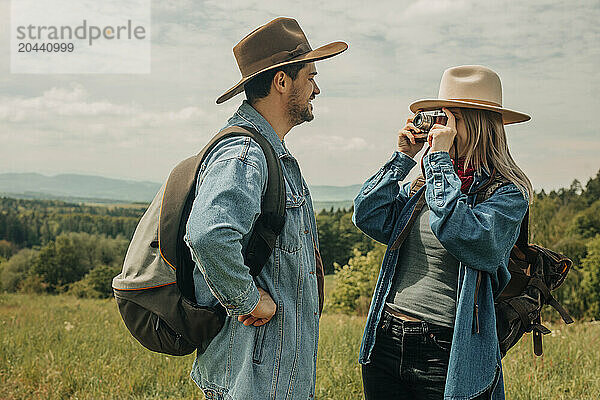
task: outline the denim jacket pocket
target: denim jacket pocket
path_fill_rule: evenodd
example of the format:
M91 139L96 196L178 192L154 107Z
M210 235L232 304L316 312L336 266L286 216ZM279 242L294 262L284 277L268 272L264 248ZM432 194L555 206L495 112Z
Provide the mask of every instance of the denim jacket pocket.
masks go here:
M292 193L288 191L286 194L286 211L285 209L286 219L283 230L276 243L276 247L285 252L290 253L297 253L302 247L300 239L300 231L302 216L302 206L306 200L304 196Z
M266 324L259 327L255 328L255 340L253 354L253 363L257 364L261 364L263 359L263 350L265 335Z

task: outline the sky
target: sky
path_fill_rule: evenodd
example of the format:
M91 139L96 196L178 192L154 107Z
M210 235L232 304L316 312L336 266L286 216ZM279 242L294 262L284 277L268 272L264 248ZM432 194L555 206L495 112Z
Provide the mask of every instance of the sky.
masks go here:
M255 28L279 16L296 17L313 48L338 40L346 41L350 48L341 55L316 63L321 94L313 101L315 120L293 128L284 140L299 162L306 180L312 185L348 185L362 183L388 160L396 148L397 133L410 115L407 105L420 98L436 98L442 73L447 67L469 64L484 65L496 71L502 80L504 107L531 114L531 121L506 127L511 154L531 180L536 190L568 187L575 178L584 184L600 170L600 140L596 115L600 109L600 1L475 1L467 0L387 1L372 2L339 0L317 1L151 1L151 73L142 74L26 74L10 73L10 1L0 1L0 172L35 172L49 175L73 173L162 182L175 164L198 151L225 123L245 97L241 94L219 106L214 100L241 78L232 51L234 45Z

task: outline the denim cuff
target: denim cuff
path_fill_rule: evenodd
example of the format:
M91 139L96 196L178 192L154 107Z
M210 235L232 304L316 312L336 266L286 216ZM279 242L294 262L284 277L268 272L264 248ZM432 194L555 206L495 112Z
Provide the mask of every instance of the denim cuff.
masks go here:
M228 299L227 304L223 304L226 310L228 316L232 317L237 316L249 314L254 310L258 303L260 299L260 294L257 289L253 281L252 281L246 290L233 299Z
M392 156L388 162L384 165L384 169L393 171L395 175L399 175L399 179L404 179L408 174L412 168L416 165L416 161L412 158L402 152L396 151Z
M424 168L427 176L429 172L440 172L445 169L453 170L453 164L450 157L449 153L444 151L438 151L434 152L431 152L426 155L423 160Z
M460 194L461 188L461 182L454 169L452 161L448 152L442 151L438 151L428 154L424 157L423 162L427 187L426 194L426 198L430 206L434 204L440 207L444 205L446 199L451 197L456 193Z

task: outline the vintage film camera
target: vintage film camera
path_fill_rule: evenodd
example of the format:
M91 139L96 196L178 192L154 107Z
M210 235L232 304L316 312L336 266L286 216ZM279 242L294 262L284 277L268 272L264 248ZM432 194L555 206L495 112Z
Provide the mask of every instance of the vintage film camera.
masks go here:
M445 113L441 110L434 110L430 111L419 111L414 117L412 122L414 126L420 130L419 134L426 134L430 131L434 124L445 125L448 119ZM415 138L416 142L427 142L427 136L422 138Z

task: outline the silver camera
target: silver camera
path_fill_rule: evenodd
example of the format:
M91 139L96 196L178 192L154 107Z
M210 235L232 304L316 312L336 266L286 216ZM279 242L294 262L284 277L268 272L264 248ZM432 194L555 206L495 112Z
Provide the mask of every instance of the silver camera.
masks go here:
M412 122L415 127L419 129L421 134L428 133L435 124L445 125L448 119L446 114L441 110L434 110L430 111L421 111L417 113L414 117ZM418 142L426 142L428 138L416 138L415 140Z

